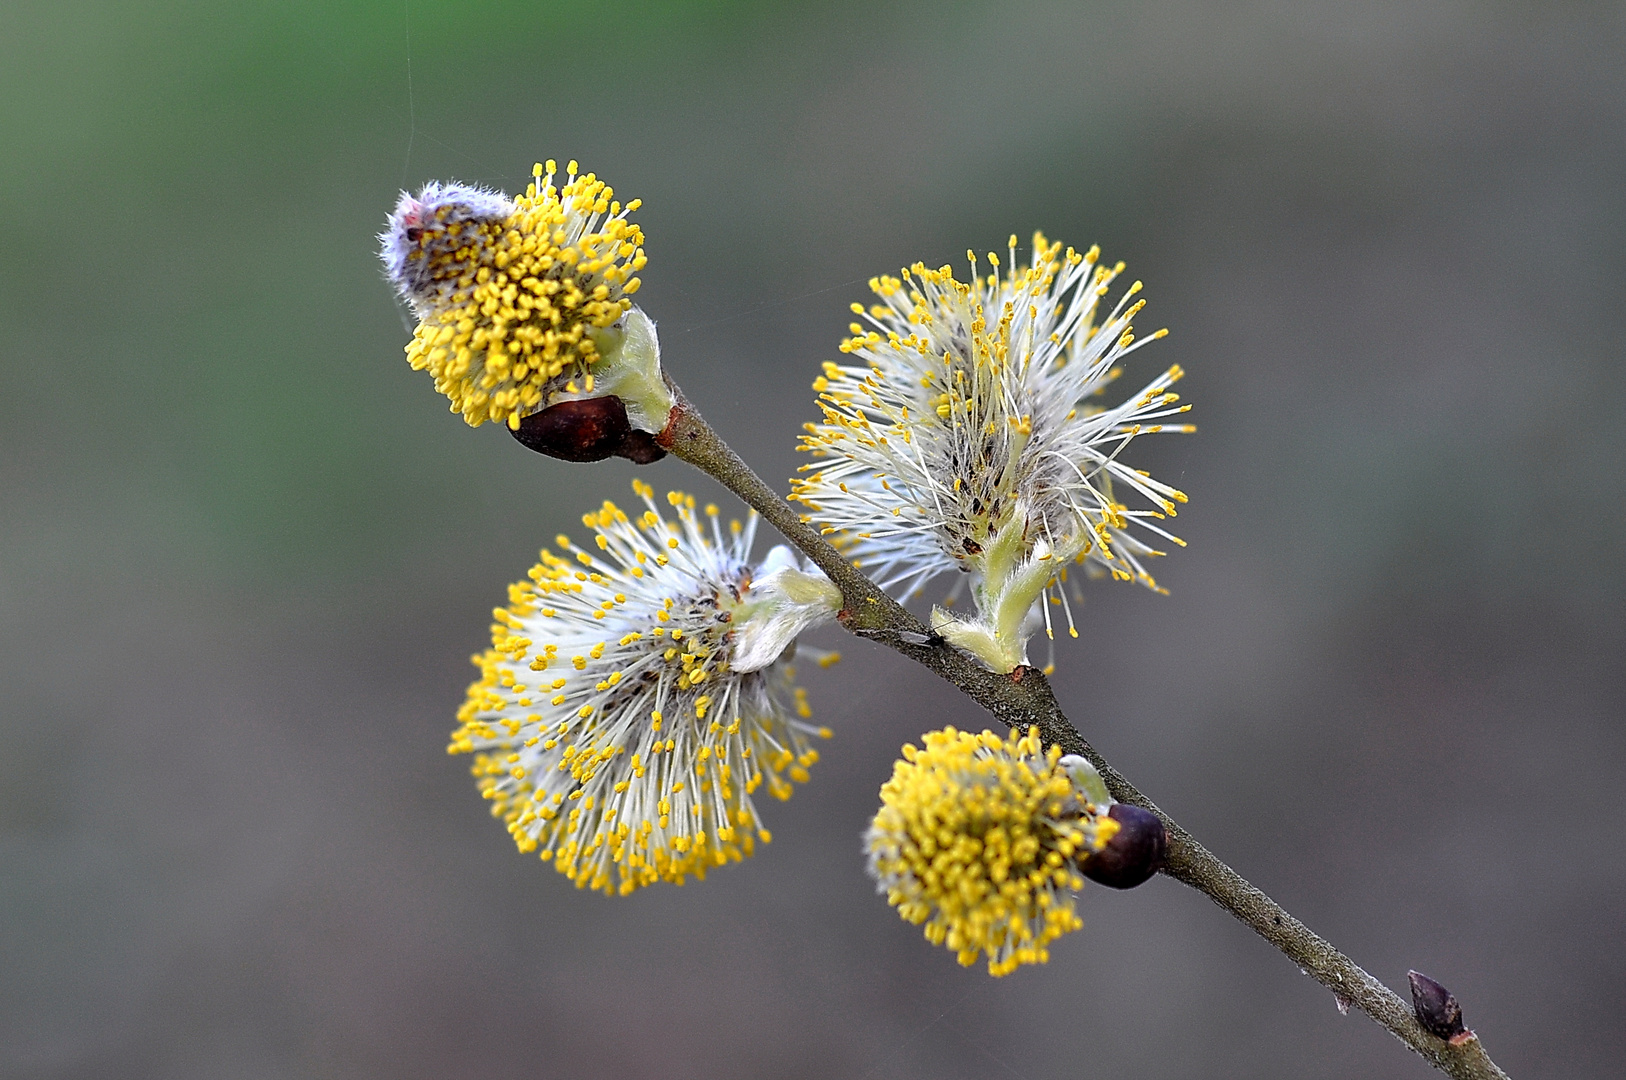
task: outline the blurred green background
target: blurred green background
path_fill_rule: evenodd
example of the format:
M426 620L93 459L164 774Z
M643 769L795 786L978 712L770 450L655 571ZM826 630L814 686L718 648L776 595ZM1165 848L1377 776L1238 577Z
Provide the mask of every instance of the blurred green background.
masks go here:
M817 374L871 275L1044 231L1129 262L1171 338L1140 355L1141 376L1181 362L1200 434L1136 444L1137 462L1190 492L1182 550L1158 574L1171 597L1100 583L1082 611L1082 640L1059 646L1058 694L1095 744L1215 850L1394 987L1413 966L1443 981L1512 1075L1611 1076L1626 1048L1626 876L1622 342L1626 311L1626 18L1620 5L1576 3L1063 4L13 3L0 7L0 365L0 1074L18 1077L994 1077L1426 1076L1428 1068L1195 893L1164 879L1129 894L1085 891L1085 929L1055 945L1052 964L999 980L959 968L871 892L857 842L899 745L930 726L983 724L976 708L891 654L823 632L849 659L807 679L819 717L837 730L811 783L767 811L777 839L755 859L695 884L606 901L517 854L443 744L493 607L546 540L633 476L631 465L573 466L528 455L497 428L466 429L401 357L408 330L377 270L374 236L399 189L442 177L520 188L534 159L576 157L644 207L650 261L640 302L659 321L668 369L766 478L789 476ZM642 473L659 487L713 490L669 460Z

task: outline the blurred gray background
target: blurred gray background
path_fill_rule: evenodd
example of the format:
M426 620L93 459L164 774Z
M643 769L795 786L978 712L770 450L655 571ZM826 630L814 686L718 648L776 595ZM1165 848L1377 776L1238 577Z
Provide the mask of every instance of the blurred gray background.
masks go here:
M1622 492L1626 247L1626 17L1617 3L938 4L102 3L62 0L0 7L0 365L0 1074L15 1078L572 1077L734 1078L1427 1077L1427 1066L1197 894L1164 879L1129 894L1087 889L1084 930L1057 943L1051 964L996 981L928 945L870 890L857 842L900 745L933 725L982 726L976 707L890 653L823 632L846 662L805 676L819 717L837 731L809 785L768 810L774 844L703 882L607 901L516 852L444 745L493 607L551 536L605 496L630 498L631 465L574 466L529 455L497 428L467 429L401 356L408 333L376 266L373 237L399 188L442 177L521 187L534 159L575 157L646 206L645 308L659 321L669 370L763 475L783 485L820 361L830 359L868 276L1045 231L1080 248L1096 242L1148 284L1142 328L1172 327L1132 375L1183 363L1200 434L1136 444L1136 462L1188 491L1183 550L1160 566L1170 597L1105 582L1090 588L1079 642L1061 645L1057 692L1094 743L1213 849L1394 987L1416 966L1451 986L1495 1057L1517 1077L1618 1075L1626 1000ZM642 473L657 486L717 493L670 460Z

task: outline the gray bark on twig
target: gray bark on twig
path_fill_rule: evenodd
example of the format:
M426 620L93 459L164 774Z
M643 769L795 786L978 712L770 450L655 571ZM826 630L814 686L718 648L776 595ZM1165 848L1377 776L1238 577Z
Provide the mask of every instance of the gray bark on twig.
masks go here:
M1100 771L1115 799L1151 810L1162 819L1168 835L1167 861L1161 872L1201 892L1252 929L1338 997L1360 1009L1436 1067L1459 1080L1508 1080L1472 1033L1447 1041L1424 1029L1410 1005L1206 849L1109 764L1062 712L1042 671L1022 666L1007 674L993 672L945 642L842 557L799 512L764 483L715 432L674 385L677 403L656 442L664 449L717 479L765 518L828 576L842 593L844 606L837 619L853 634L879 642L925 666L978 702L1009 728L1037 725L1045 740L1089 759Z

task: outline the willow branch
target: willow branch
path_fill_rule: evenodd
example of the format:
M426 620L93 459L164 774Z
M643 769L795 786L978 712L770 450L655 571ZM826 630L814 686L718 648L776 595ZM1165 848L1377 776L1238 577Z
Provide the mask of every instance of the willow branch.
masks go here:
M837 619L851 632L888 646L935 672L989 710L1002 724L1019 729L1035 723L1046 741L1087 758L1098 768L1115 799L1146 808L1162 818L1168 837L1167 863L1161 872L1203 893L1248 926L1344 1001L1361 1010L1439 1069L1460 1080L1507 1080L1506 1075L1490 1058L1475 1035L1447 1041L1425 1031L1406 1002L1210 852L1116 770L1063 714L1043 673L1026 665L1006 674L994 673L948 644L843 558L798 511L767 486L706 422L676 387L677 403L656 442L671 453L714 477L756 510L823 571L842 593L844 606Z

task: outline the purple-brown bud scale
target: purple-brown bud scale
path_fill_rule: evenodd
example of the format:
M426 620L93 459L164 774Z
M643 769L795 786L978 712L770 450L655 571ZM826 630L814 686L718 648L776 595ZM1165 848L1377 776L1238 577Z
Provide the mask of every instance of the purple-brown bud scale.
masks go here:
M1152 877L1164 865L1167 849L1167 837L1161 819L1155 814L1140 807L1122 803L1113 803L1107 815L1119 824L1119 830L1104 847L1080 861L1079 868L1086 877L1098 883L1117 889L1132 889Z
M639 464L651 463L665 456L666 451L656 444L653 434L631 428L625 406L619 397L611 396L561 402L524 417L512 432L515 439L533 451L571 462L592 462L618 455Z
M1448 989L1438 982L1412 969L1408 975L1415 1015L1420 1025L1430 1033L1455 1045L1470 1039L1473 1035L1463 1026L1460 1006Z

